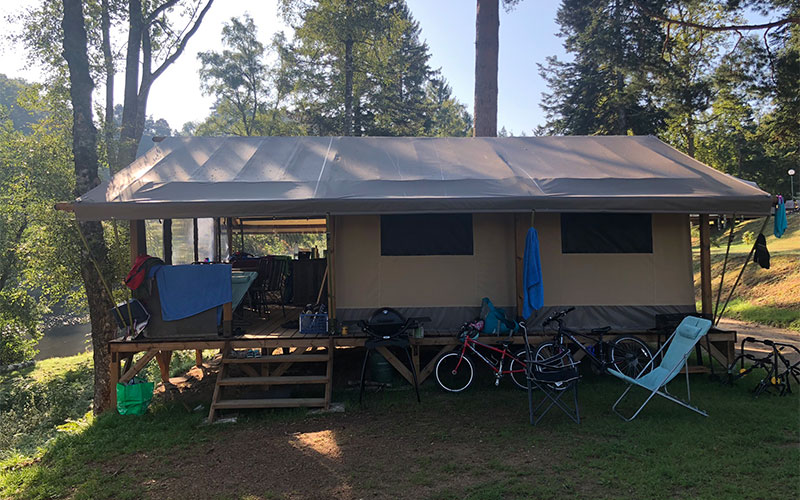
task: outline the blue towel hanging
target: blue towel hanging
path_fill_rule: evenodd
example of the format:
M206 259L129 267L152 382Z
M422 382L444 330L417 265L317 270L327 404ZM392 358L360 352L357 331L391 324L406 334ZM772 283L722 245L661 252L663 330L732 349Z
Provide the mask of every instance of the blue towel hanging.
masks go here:
M535 311L543 308L543 285L541 271L541 266L539 248L538 234L535 228L530 228L527 234L523 266L523 278L524 292L523 309L522 314L525 319L529 318Z

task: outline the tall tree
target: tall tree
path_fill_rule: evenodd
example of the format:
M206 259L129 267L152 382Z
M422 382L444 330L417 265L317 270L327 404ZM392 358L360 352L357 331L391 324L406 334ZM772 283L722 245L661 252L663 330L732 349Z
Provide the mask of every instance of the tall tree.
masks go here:
M73 111L73 152L75 168L75 197L79 196L99 184L97 148L97 131L93 122L92 105L92 93L94 86L89 70L88 50L82 0L63 0L63 53L68 65L71 102ZM81 260L81 272L88 301L92 331L93 356L95 368L94 412L99 413L106 408L111 389L108 376L109 356L107 346L115 329L114 320L111 314L112 302L105 289L102 273L108 270L107 251L101 222L79 222L79 227L88 243Z

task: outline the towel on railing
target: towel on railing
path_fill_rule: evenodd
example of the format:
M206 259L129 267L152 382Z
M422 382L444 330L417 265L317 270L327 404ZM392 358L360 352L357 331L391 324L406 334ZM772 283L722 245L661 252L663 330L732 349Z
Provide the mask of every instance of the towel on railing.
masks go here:
M527 235L525 249L523 267L523 280L524 292L523 309L522 314L524 319L528 318L537 310L543 308L543 289L542 274L539 247L538 234L535 228L530 228Z
M180 320L219 306L232 301L232 287L231 266L226 264L214 264L212 265L191 265L161 266L155 269L154 275L156 279L160 298L163 321L169 321Z

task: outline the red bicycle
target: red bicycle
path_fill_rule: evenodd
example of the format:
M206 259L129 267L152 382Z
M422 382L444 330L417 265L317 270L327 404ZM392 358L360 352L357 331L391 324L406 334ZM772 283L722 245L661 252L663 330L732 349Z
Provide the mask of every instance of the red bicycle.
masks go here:
M495 386L499 385L501 378L506 375L510 376L515 385L521 389L527 390L526 367L526 354L524 346L514 353L509 352L512 341L510 337L501 341L502 349L477 341L478 332L464 332L460 337L462 344L456 351L446 354L437 362L435 373L437 381L444 390L451 392L461 392L468 388L474 380L474 366L471 357L467 355L467 351L476 356L490 367L495 375ZM485 354L478 350L483 350Z

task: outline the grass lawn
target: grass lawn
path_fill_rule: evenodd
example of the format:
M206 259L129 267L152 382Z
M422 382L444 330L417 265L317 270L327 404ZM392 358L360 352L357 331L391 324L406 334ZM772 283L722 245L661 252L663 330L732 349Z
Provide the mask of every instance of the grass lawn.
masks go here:
M772 218L764 231L771 256L770 269L764 269L752 262L748 265L725 313L726 317L800 331L800 214L792 214L788 217L789 227L781 239L772 236ZM737 225L726 271L720 307L727 297L751 248L741 239L744 233L750 231L757 234L764 219L755 219ZM718 234L712 242L712 294L715 303L727 244L728 232ZM700 279L698 239L693 237L694 263L696 299L700 299Z
M509 381L496 388L486 376L462 395L444 394L431 380L423 386L422 404L415 403L411 390L367 394L366 407L358 407L356 391L335 391L333 400L346 402L346 413L313 416L304 410L242 411L238 424L203 426L205 411L195 412L181 401L157 402L143 418L108 414L96 419L87 418L66 428L42 450L6 456L0 464L0 498L23 499L66 498L214 498L225 499L364 498L492 499L529 498L800 498L800 436L798 395L752 397L750 391L761 377L752 375L729 388L700 375L692 377L692 400L711 415L707 419L664 400L652 401L636 421L624 424L609 409L624 385L610 378L586 376L579 386L583 420L579 426L553 410L538 427L528 426L526 393L509 387ZM673 393L686 394L682 381L675 380ZM32 377L15 377L12 385L22 387ZM6 390L12 382L8 378L0 382Z

